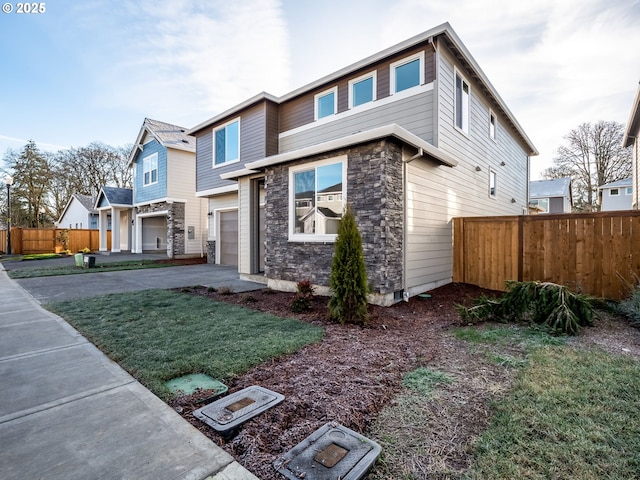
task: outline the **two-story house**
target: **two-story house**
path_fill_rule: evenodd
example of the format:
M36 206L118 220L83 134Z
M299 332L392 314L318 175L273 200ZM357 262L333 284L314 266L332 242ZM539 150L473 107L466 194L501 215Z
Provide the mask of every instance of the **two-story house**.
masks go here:
M528 208L529 156L538 153L529 138L449 24L443 24L278 98L264 92L196 126L186 133L196 136L196 194L209 200L209 251L217 263L236 264L242 276L263 275L270 287L292 291L301 279L309 279L326 292L332 260L337 225L347 201L352 206L362 237L373 303L389 304L452 281L452 218L456 216L523 214Z
M112 246L119 251L126 249L136 253L156 253L165 252L169 258L185 256L203 256L207 221L206 201L196 196L195 171L195 138L185 133L185 128L146 118L143 122L129 157L129 168L133 169L133 187L128 204L109 201L109 193L118 195L124 199L124 192L108 190L98 199L98 208L102 211L113 211L114 224L122 227L112 229ZM106 244L101 244L101 250L106 250Z
M630 208L635 209L640 208L640 119L640 86L639 84L635 97L633 101L629 119L626 126L623 139L623 147L632 147L632 199Z

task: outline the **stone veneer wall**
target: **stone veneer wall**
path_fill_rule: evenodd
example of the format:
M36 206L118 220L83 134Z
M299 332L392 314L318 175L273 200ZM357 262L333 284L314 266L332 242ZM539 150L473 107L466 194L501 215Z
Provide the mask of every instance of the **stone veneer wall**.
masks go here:
M346 154L348 158L347 177L347 201L353 209L363 242L363 248L369 283L373 286L373 293L388 294L402 289L403 277L403 208L402 147L391 140L382 140L355 147L312 157L267 169L265 181L266 205L266 235L265 274L266 278L297 282L306 278L319 285L328 285L335 243L311 242L288 242L289 188L289 167Z
M211 264L215 264L216 263L216 259L215 255L216 251L216 241L214 240L210 240L206 242L207 250L207 263Z
M176 256L185 254L185 204L180 202L175 202L171 203L165 202L155 203L155 204L139 206L136 210L136 214L144 214L162 211L167 211L167 254L170 259Z

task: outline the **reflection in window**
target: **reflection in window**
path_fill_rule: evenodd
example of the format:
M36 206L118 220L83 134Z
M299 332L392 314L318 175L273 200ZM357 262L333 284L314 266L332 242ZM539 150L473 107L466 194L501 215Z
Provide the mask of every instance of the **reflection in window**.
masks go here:
M416 59L409 62L395 67L395 93L420 85L420 59Z
M547 198L542 198L540 199L533 199L529 201L530 206L536 208L539 212L544 213L548 213L549 211L549 199Z
M143 186L154 184L158 182L158 153L153 153L143 159Z
M342 197L343 185L342 170L342 162L320 166L306 170L295 172L294 176L295 200L294 234L337 234L339 222L342 216L343 206Z
M352 88L352 106L355 107L367 103L372 102L374 98L374 80L372 76L353 83Z
M229 162L239 160L239 121L235 121L215 131L214 139L215 143L215 164L217 165Z
M316 96L316 119L320 119L334 114L336 113L336 90L334 89L328 92L320 94Z

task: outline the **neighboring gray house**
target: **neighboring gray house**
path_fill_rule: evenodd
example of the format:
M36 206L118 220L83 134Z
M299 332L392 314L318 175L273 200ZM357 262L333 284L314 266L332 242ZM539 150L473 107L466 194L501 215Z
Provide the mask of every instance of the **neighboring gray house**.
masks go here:
M452 218L457 216L516 215L528 212L529 156L538 153L521 126L449 24L443 24L280 97L262 93L188 130L196 139L196 194L208 199L209 225L208 251L210 261L237 265L242 278L263 278L273 289L294 290L297 281L308 279L326 293L336 237L335 228L347 202L352 206L361 233L369 281L372 286L371 302L387 305L453 281Z
M104 252L108 251L107 232L109 225L109 216L111 220L112 242L111 252L131 251L132 189L112 187L105 186L101 188L95 203L95 208L99 213L99 228L100 232L99 251Z
M640 85L639 85L633 102L629 119L627 123L623 139L623 147L628 147L632 146L632 195L631 208L636 209L640 208L640 120Z
M530 182L529 197L529 206L532 211L538 213L571 213L573 204L572 200L571 177L563 177L565 178L532 181Z
M67 203L59 219L56 223L57 228L70 229L98 229L98 212L94 207L95 201L90 195L73 194Z
M632 208L633 188L632 183L632 178L627 178L598 187L598 198L601 211L630 210Z

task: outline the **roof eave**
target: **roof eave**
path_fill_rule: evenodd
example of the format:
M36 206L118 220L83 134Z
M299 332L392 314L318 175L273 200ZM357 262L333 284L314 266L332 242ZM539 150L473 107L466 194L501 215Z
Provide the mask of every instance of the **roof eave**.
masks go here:
M636 138L634 134L640 129L640 84L639 84L632 106L631 112L627 124L623 138L622 143L623 148L629 147L633 144Z

